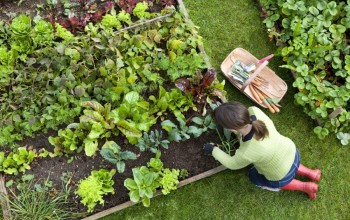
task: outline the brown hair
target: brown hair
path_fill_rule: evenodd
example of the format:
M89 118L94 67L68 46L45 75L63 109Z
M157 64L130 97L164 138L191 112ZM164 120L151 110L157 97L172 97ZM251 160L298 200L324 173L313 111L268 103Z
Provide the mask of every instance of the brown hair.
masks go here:
M254 136L257 140L261 140L268 136L269 134L268 130L264 122L260 120L251 121L249 113L247 107L242 104L238 102L228 102L221 105L214 110L214 116L216 121L218 125L224 128L237 130L243 127L248 124L252 124L252 126L255 132Z

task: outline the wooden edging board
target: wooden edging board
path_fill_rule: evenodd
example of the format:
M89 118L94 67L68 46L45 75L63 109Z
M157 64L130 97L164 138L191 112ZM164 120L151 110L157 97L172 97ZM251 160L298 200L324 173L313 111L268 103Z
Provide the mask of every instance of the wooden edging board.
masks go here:
M90 216L83 219L81 220L95 220L106 216L137 204L130 201L123 203L114 207L107 209L103 211ZM178 188L189 184L202 179L213 175L222 171L226 169L227 168L222 165L217 167L197 175L190 178L184 180L179 183L177 187ZM158 196L163 194L160 190L157 190L153 197L154 197Z
M98 219L119 211L137 204L130 201L123 203L95 214L87 217L81 220L93 220ZM227 168L221 165L217 167L197 175L182 181L178 184L177 188L187 185L194 182L213 175L226 169ZM186 20L194 30L195 26L191 20L189 16L188 12L182 0L177 0L180 13L182 13ZM198 46L198 47L203 56L205 62L208 68L212 67L208 57L202 45ZM160 190L157 190L153 197L154 197L158 196L163 194ZM197 36L196 32L192 32L193 35Z

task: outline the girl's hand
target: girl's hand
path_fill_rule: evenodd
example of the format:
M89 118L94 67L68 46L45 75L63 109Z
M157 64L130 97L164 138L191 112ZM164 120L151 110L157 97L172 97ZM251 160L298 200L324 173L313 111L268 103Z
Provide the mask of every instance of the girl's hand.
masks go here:
M206 155L211 156L212 154L213 149L216 145L213 143L207 143L203 145L204 153Z

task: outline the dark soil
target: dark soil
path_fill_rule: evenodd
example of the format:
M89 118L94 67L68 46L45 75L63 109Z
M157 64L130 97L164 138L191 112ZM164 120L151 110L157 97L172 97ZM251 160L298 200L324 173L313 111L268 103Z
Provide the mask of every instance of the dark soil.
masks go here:
M84 152L78 154L71 156L75 157L71 163L66 162L71 158L63 157L48 158L37 160L31 164L31 170L27 171L27 174L33 174L36 179L46 179L48 176L54 184L56 189L60 189L63 183L61 179L63 173L72 174L71 184L73 191L76 189L75 184L89 175L92 170L96 170L104 168L109 170L116 167L104 160L98 152L94 157L87 157ZM202 173L218 166L219 163L209 156L205 156L202 149L203 144L210 142L219 143L219 138L215 131L211 131L198 138L193 138L183 142L172 142L167 149L161 149L162 154L161 157L165 168L169 168L186 169L189 173L189 177ZM140 153L139 149L128 144L123 144L124 140L118 139L114 139L122 148L122 150L129 150L137 154L138 158L133 161L126 161L126 169L124 173L117 173L114 177L115 182L114 186L116 194L104 197L105 202L105 206L97 205L95 208L95 213L125 202L129 200L128 191L123 184L125 179L132 176L132 168L138 166L146 165L147 162L156 155L148 151ZM50 135L57 135L53 131L46 134L40 134L35 138L27 138L20 143L21 145L34 146L39 149L44 147L52 152L52 147L48 147L50 145L47 139ZM70 199L77 205L78 212L86 212L85 207L79 203L80 198L76 197L72 192Z
M111 169L115 167L103 159L98 152L95 157L88 157L82 152L71 157L75 157L72 162L68 163L69 157L59 157L36 160L31 164L31 169L27 173L34 174L35 179L45 179L49 177L54 184L55 188L60 189L62 186L61 178L64 173L72 175L71 183L72 189L72 193L70 198L77 208L78 212L85 212L86 208L78 202L81 200L73 193L76 188L76 183L88 176L92 170L97 170L102 168ZM189 173L189 177L202 173L218 166L220 164L211 157L204 155L202 148L203 144L210 142L219 143L219 139L215 130L202 135L200 138L195 138L179 143L174 142L169 145L169 150L161 149L162 153L161 159L165 168L171 168L186 169ZM138 156L137 160L131 161L126 161L126 168L125 172L121 174L117 173L114 177L115 185L114 185L116 194L104 197L105 202L104 206L98 205L95 208L95 212L99 212L130 200L129 199L127 189L122 185L125 179L132 176L131 169L136 166L146 165L149 159L155 156L152 152L139 152L139 149L129 144L123 138L119 137L114 140L122 147L122 150L129 150L136 153ZM0 20L7 20L11 18L9 13L25 13L35 15L37 9L36 4L45 2L45 0L25 0L18 6L19 1L9 0L2 0L0 3ZM51 152L54 148L49 144L48 139L49 135L56 136L58 131L50 131L47 133L40 133L34 138L26 138L18 144L22 146L32 146L36 149L45 148Z

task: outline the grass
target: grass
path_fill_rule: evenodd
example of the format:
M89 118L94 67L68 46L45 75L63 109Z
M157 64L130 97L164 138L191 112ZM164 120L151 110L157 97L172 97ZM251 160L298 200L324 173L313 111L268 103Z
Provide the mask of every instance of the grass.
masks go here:
M181 188L166 196L160 196L152 199L150 209L138 204L102 219L104 220L119 219L275 219L301 219L305 220L312 219L350 219L350 188L348 184L350 180L350 165L349 161L350 155L350 149L340 145L339 141L333 136L328 137L324 140L319 140L313 132L314 122L303 112L301 107L294 104L294 95L296 91L292 86L293 78L287 70L279 68L282 63L281 57L274 57L269 64L270 68L279 74L287 83L289 87L288 91L281 103L281 112L277 114L268 113L281 133L291 138L300 150L302 163L310 167L316 167L322 169L323 175L319 188L318 198L314 201L310 201L305 194L300 192L284 191L276 193L262 190L257 188L250 183L246 175L247 169L234 171L228 170ZM203 38L204 46L213 66L220 72L220 64L233 49L239 47L245 48L257 57L261 58L276 51L274 43L268 40L265 27L260 18L258 4L253 0L185 0L184 2L193 22L200 27L199 33ZM255 105L248 98L241 94L232 85L227 82L228 99L240 101L248 105ZM219 79L223 79L222 75Z

